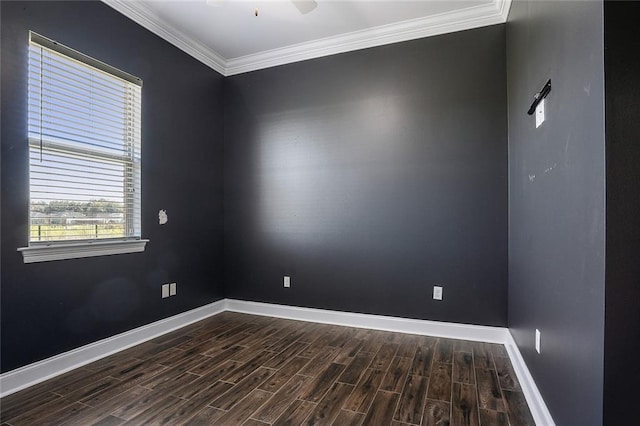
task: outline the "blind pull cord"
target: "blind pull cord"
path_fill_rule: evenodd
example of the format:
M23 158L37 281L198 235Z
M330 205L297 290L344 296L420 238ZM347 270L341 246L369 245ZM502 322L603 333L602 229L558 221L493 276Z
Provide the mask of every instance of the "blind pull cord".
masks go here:
M43 139L42 135L43 131L43 84L44 75L43 68L44 64L43 57L43 49L44 48L40 47L40 117L39 115L40 121L40 130L39 134L40 138L40 161L42 164L43 158Z

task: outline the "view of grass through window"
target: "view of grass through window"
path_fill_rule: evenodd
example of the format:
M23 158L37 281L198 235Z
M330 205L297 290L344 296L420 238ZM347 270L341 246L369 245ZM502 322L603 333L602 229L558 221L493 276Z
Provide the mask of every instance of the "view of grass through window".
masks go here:
M30 208L31 217L30 234L30 240L34 241L67 240L69 235L82 239L125 237L124 215L121 203L101 199L87 202L59 201L52 201L47 203L43 201L32 202Z

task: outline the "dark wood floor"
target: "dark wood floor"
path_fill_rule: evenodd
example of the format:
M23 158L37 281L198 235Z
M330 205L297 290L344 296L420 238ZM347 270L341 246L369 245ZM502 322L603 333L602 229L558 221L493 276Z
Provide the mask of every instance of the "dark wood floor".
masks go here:
M225 312L3 398L0 407L3 425L117 425L121 424L268 425L332 424L337 425L530 425L534 423L504 347L498 345L319 324Z

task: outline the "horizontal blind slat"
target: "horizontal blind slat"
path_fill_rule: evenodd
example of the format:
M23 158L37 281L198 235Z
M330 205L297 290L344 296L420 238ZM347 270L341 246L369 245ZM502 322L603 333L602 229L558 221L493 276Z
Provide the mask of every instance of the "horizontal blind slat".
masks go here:
M49 165L48 167L44 167L32 168L31 172L33 177L44 179L50 176L53 177L67 177L71 179L75 178L82 179L86 179L86 176L89 172L92 176L92 179L98 180L101 182L120 182L133 174L127 173L119 173L121 174L113 173L111 174L93 171L85 171L83 172Z
M96 117L96 119L108 123L121 121L123 117L129 111L125 108L120 108L104 103L100 105L96 105L99 109L91 109L92 105L90 102L80 99L71 99L60 96L54 92L38 94L38 107L50 112L50 115L55 115L63 113L72 114L78 116L87 115Z
M94 132L99 136L107 137L109 139L117 140L116 135L123 135L126 133L126 129L121 127L115 122L106 122L102 120L90 119L91 120L81 119L71 114L67 119L68 120L66 128L77 130ZM37 121L33 117L28 123L29 127L35 129L51 128L53 129L58 128L54 120L58 117L57 116L49 114L48 111L43 111L42 121ZM118 144L122 145L122 140L118 140Z
M50 66L50 64L39 64L37 68L41 73L40 77L33 80L38 82L47 89L53 90L53 89L81 95L87 91L102 96L108 100L115 100L124 98L129 94L138 92L130 92L125 85L105 85L92 74L80 75L75 74L73 69L65 70Z
M29 58L30 63L36 68L44 68L48 71L47 75L77 81L86 85L93 83L106 88L112 87L116 90L130 83L108 77L100 71L88 68L82 64L65 62L67 59L58 54L51 55L45 51L41 58L38 50Z
M43 129L42 135L43 139L63 141L72 144L72 146L78 144L78 145L89 146L97 152L107 152L113 154L120 154L124 156L126 155L126 148L121 145L117 145L113 142L102 139L85 137L81 132L72 132L73 129L68 129L52 132L47 129ZM71 145L68 149L72 149Z
M35 173L31 178L32 185L36 187L64 188L75 189L80 188L85 190L88 186L90 190L94 190L97 192L115 192L122 193L124 192L123 185L124 179L119 181L115 180L111 181L94 179L90 180L80 177L76 179L63 178L66 176L54 175L43 176Z
M126 176L130 177L133 176L133 172L123 171L123 169L118 169L103 167L93 167L76 168L75 164L66 163L59 161L48 161L46 165L40 164L39 162L39 158L32 158L33 162L31 168L32 172L41 173L45 171L52 174L83 176L87 177L87 174L95 174L97 179L113 179L119 177Z
M41 90L42 99L54 104L66 104L79 106L84 108L88 108L94 105L105 111L121 111L127 109L124 104L124 96L111 99L103 97L98 93L92 90L79 91L75 92L71 90L58 86L54 86L49 82L45 82Z
M56 99L45 99L40 104L34 103L30 103L30 107L41 110L38 114L42 114L43 119L48 117L52 119L58 119L59 121L63 118L75 119L76 122L93 121L104 125L110 128L123 128L126 112L124 111L110 111L103 108L98 110L77 105L70 103L56 103Z
M38 154L43 154L43 162L45 159L44 154L47 160L53 161L55 158L64 157L69 160L71 159L88 164L87 162L94 162L117 164L127 167L134 167L140 160L140 151L135 151L124 153L119 153L107 152L103 150L98 150L89 144L82 144L82 147L77 144L70 145L62 141L57 141L45 140L39 141L35 139L31 139L29 143L33 143L32 148L38 149ZM40 151L38 144L43 145Z

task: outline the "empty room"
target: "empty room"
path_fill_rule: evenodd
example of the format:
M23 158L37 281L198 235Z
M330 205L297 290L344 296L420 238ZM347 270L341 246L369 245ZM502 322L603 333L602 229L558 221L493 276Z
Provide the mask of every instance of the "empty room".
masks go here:
M154 0L0 1L1 68L0 325L0 423L4 425L254 425L631 425L637 423L640 337L640 66L639 1L439 0Z

